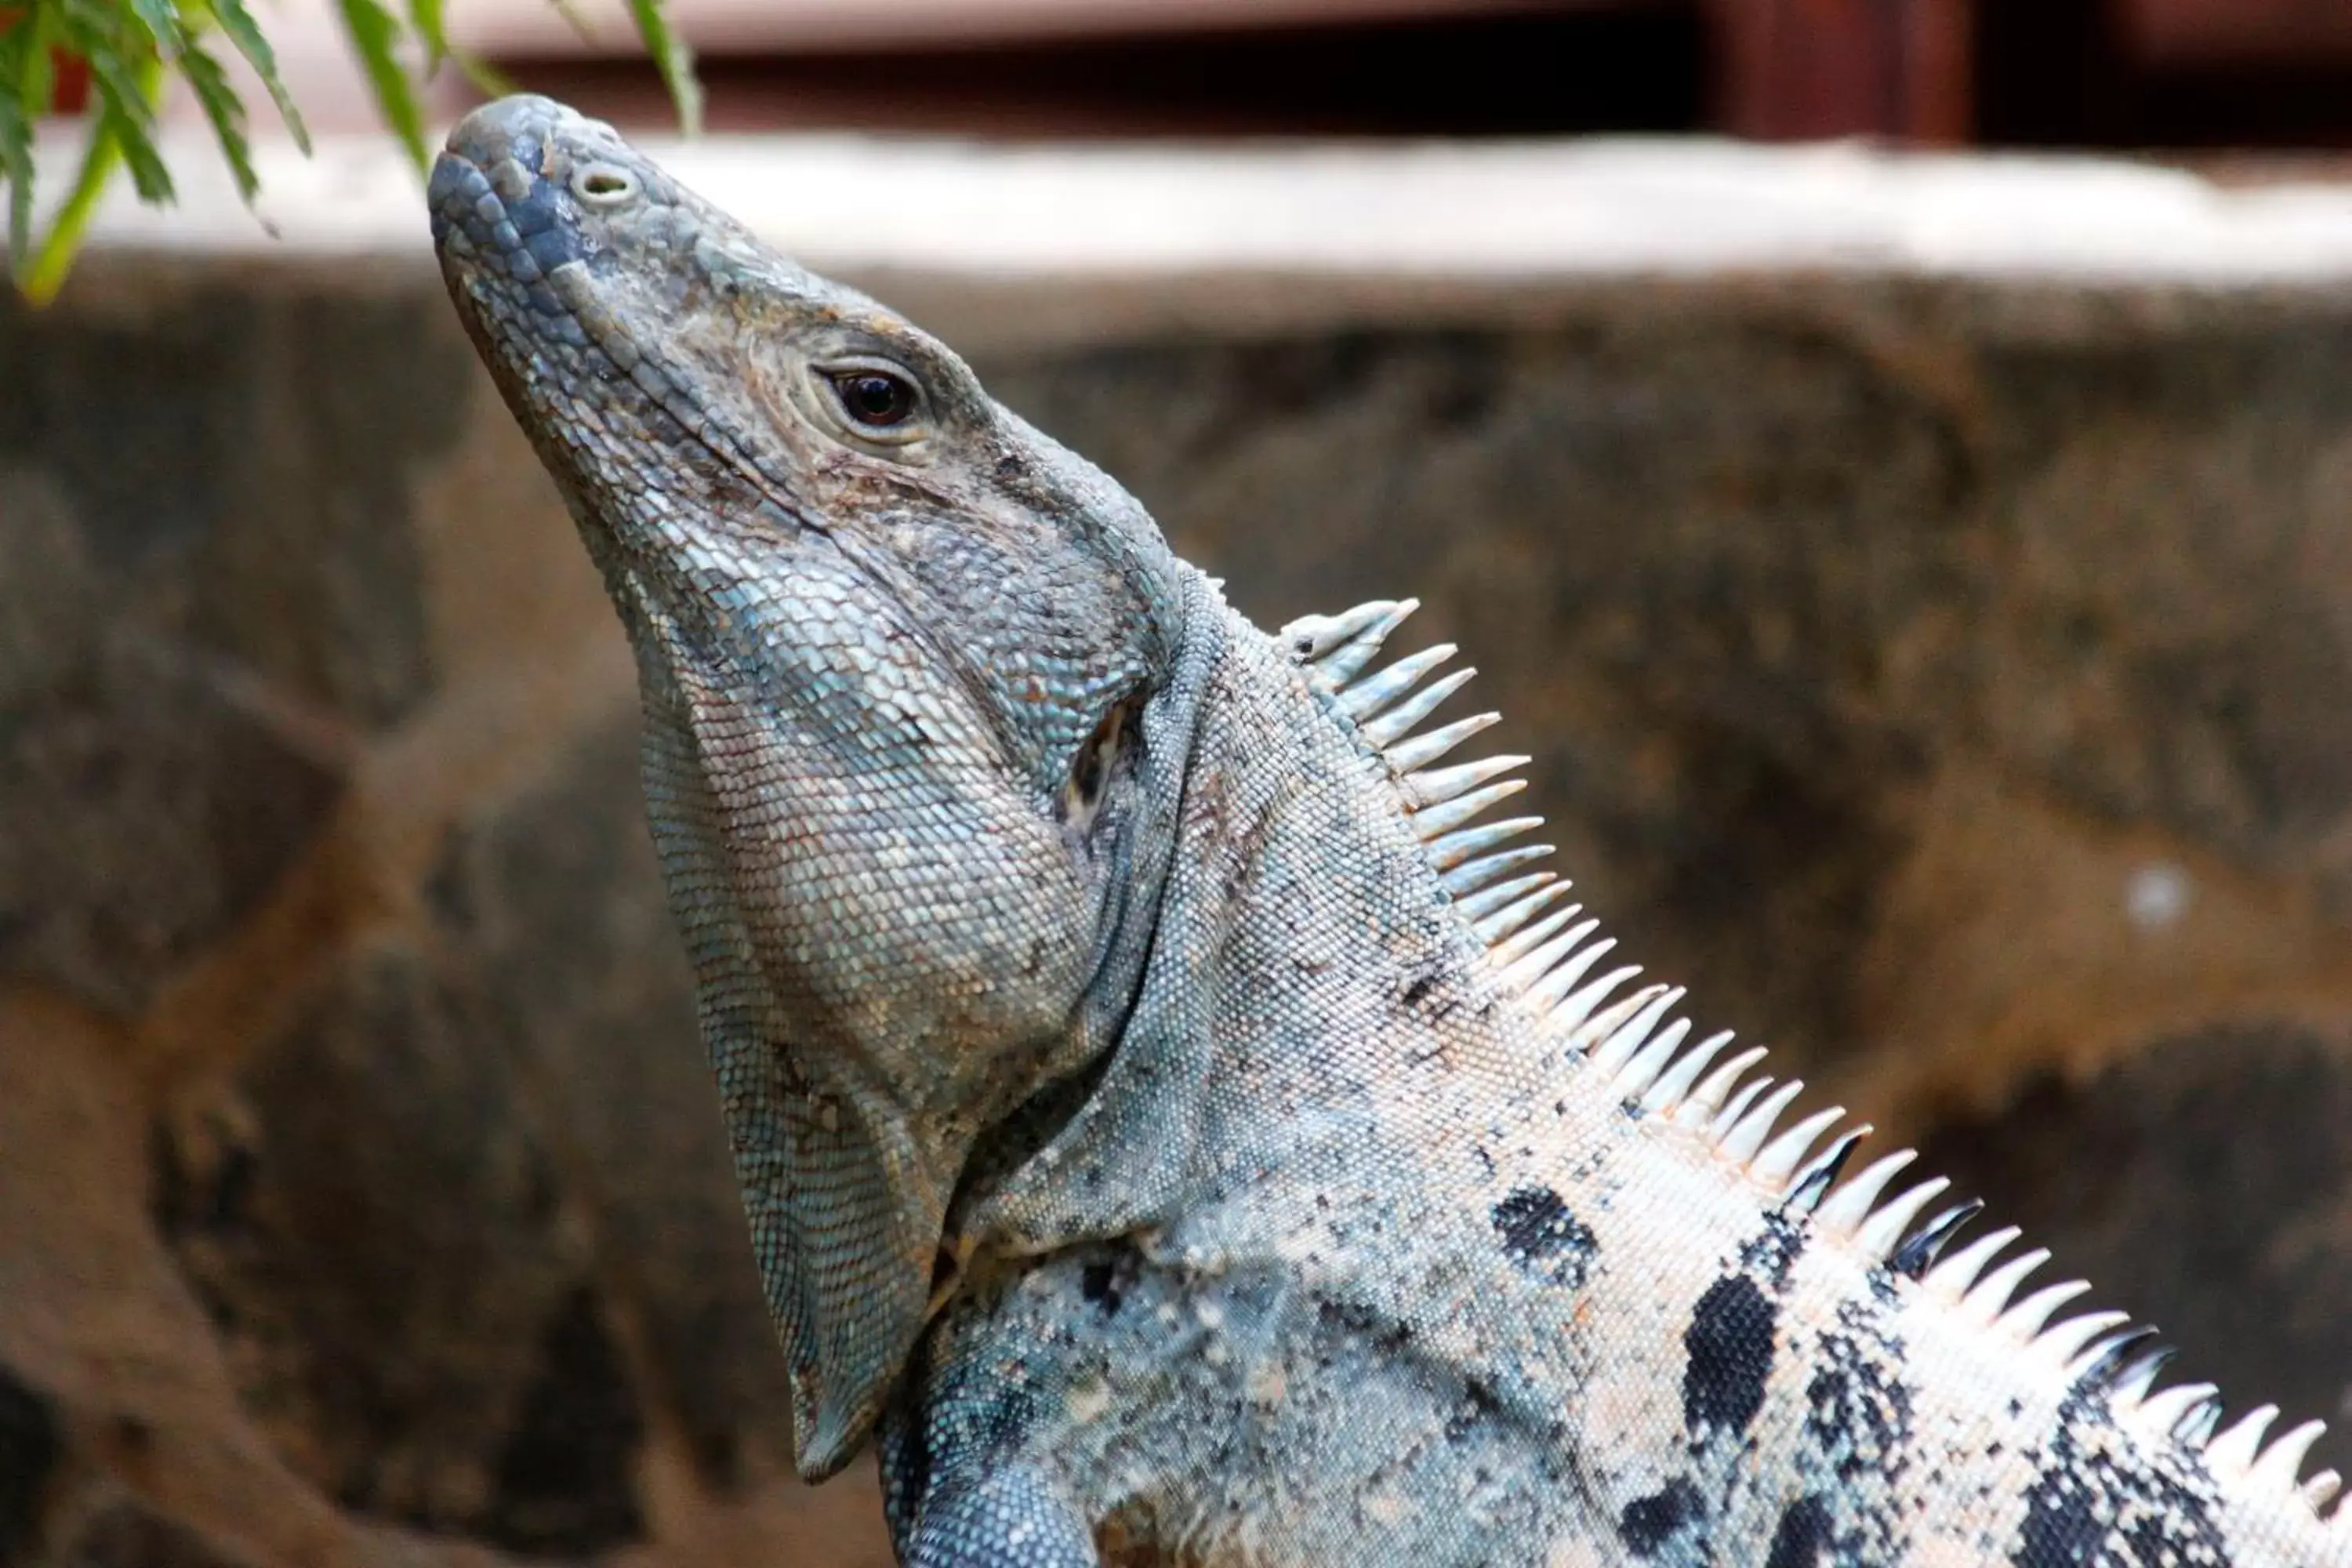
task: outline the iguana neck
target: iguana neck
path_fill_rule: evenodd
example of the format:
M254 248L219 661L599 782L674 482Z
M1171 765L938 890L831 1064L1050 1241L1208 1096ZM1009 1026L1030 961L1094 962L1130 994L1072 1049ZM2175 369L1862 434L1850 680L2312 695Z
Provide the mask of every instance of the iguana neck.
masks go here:
M1386 1040L1402 1070L1437 1042L1430 1020L1465 1006L1486 1009L1503 1058L1532 1058L1533 1045L1504 1043L1514 1026L1478 981L1478 943L1447 904L1384 771L1274 641L1219 601L1213 622L1221 646L1206 676L1179 797L1171 801L1173 863L1159 893L1139 987L1110 1048L1081 1084L1068 1086L1060 1129L953 1226L983 1245L1022 1255L1158 1228L1215 1205L1226 1194L1289 1161L1319 1162L1316 1144L1379 1118L1397 1085L1335 1073L1333 1042L1375 1037Z

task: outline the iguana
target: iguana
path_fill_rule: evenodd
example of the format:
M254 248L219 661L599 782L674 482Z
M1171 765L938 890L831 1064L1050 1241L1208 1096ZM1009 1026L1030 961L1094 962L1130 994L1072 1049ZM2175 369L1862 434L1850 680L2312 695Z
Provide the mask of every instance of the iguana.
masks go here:
M454 131L429 182L432 225L451 297L509 405L562 490L634 644L643 692L645 790L669 896L688 948L764 1287L790 1365L797 1465L821 1479L876 1438L897 1550L922 1568L1074 1568L1095 1564L1822 1564L2347 1568L2352 1531L2333 1475L2298 1476L2316 1423L2264 1444L2268 1406L2227 1427L2210 1385L2157 1386L2166 1353L2113 1312L2057 1316L2084 1286L2024 1287L2044 1254L2010 1251L2013 1230L1947 1247L1977 1210L1932 1180L1898 1187L1907 1152L1846 1172L1862 1133L1829 1110L1779 1127L1796 1093L1720 1033L1693 1040L1680 991L1636 982L1526 838L1537 819L1480 820L1520 786L1517 757L1447 760L1491 715L1426 727L1463 680L1444 646L1371 669L1411 600L1258 630L1114 482L994 403L955 354L879 304L798 268L592 120L522 96L478 110Z

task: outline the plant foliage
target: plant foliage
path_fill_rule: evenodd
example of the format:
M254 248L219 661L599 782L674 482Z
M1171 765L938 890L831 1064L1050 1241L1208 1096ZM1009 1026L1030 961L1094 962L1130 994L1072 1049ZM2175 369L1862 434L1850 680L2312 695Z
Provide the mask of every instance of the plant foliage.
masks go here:
M266 37L243 0L0 0L0 184L5 186L8 261L20 292L36 305L52 299L107 185L125 168L142 201L163 205L173 200L173 185L157 138L157 108L172 74L185 79L247 204L257 193L247 109L226 74L224 52L234 51L252 68L296 144L308 153L310 138ZM386 125L420 172L428 164L426 132L416 85L449 63L488 92L509 90L491 70L450 47L444 0L408 0L398 13L378 0L336 0L338 13ZM89 134L74 183L40 235L34 234L34 124L53 107L62 70L87 70ZM631 15L689 133L698 129L700 107L691 53L670 27L663 0L627 0Z

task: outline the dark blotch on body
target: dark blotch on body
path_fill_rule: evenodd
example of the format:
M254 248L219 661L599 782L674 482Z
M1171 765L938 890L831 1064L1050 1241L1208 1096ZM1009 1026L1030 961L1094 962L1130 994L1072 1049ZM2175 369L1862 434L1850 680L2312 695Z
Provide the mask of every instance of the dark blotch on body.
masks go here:
M1652 1558L1686 1523L1699 1516L1704 1501L1694 1485L1685 1478L1676 1478L1657 1493L1635 1500L1625 1506L1617 1529L1628 1550L1636 1557Z
M1465 1384L1462 1401L1446 1423L1444 1434L1448 1442L1458 1444L1466 1440L1478 1427L1495 1415L1499 1407L1493 1392L1485 1384L1474 1379Z
M1741 1247L1738 1262L1740 1268L1769 1283L1775 1290L1786 1287L1796 1260L1803 1252L1806 1239L1804 1230L1785 1214L1775 1214L1768 1216L1763 1230Z
M1100 1308L1106 1316L1115 1316L1122 1303L1122 1296L1116 1283L1114 1266L1106 1260L1086 1265L1082 1273L1081 1289L1085 1298Z
M2227 1568L2233 1559L2210 1512L2209 1502L2159 1458L2127 1468L2106 1446L2083 1440L2088 1429L2112 1424L2102 1405L2070 1399L2027 1499L2027 1513L2011 1562L2017 1568L2062 1568L2071 1564L2164 1563L2184 1568Z
M1822 1496L1808 1493L1792 1503L1782 1512L1763 1568L1820 1568L1828 1559L1832 1544L1830 1512Z
M1443 965L1433 962L1420 969L1400 993L1400 1003L1402 1007L1417 1011L1431 1020L1444 1019L1459 1006L1459 999L1454 989L1446 984L1446 975Z
M1761 1408L1773 1358L1776 1318L1774 1306L1753 1279L1743 1274L1719 1279L1700 1299L1684 1339L1687 1357L1683 1391L1685 1427L1696 1437L1714 1431L1744 1432Z
M1140 1268L1140 1257L1131 1246L1113 1245L1105 1255L1085 1263L1080 1273L1080 1291L1085 1300L1097 1308L1106 1318L1116 1316L1128 1294L1137 1281Z
M1806 1389L1810 1411L1804 1426L1809 1440L1843 1482L1871 1474L1891 1484L1906 1462L1910 1431L1910 1390L1901 1382L1895 1363L1900 1356L1899 1342L1876 1344L1850 1334L1829 1334L1820 1341L1821 1365ZM1852 1327L1859 1322L1860 1315L1850 1302L1839 1314Z
M1495 1205L1490 1215L1507 1258L1523 1271L1549 1283L1568 1289L1580 1288L1598 1241L1591 1228L1576 1219L1558 1193L1545 1187L1522 1187L1513 1191Z
M1837 1330L1792 1342L1792 1354L1810 1373L1797 1468L1809 1492L1822 1503L1832 1563L1889 1563L1904 1561L1912 1508L1933 1482L1918 1475L1913 1450L1911 1390L1904 1380L1907 1355L1903 1342L1886 1329L1885 1310L1868 1300L1849 1300L1836 1308Z
M1377 1354L1392 1357L1402 1352L1412 1341L1412 1327L1388 1319L1363 1303L1328 1299L1317 1301L1317 1315L1322 1331L1336 1337L1369 1345Z

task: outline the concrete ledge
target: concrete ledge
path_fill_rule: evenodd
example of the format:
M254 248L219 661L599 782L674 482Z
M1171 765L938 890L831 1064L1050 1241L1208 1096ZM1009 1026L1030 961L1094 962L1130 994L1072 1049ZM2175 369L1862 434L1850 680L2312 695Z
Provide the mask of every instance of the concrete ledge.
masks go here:
M2352 186L2304 182L2229 189L2179 170L2101 159L1906 154L1845 143L1782 150L1717 142L1628 139L1538 144L1308 145L1244 149L989 146L954 142L795 136L647 142L685 182L820 268L1018 276L1126 276L1237 271L1484 279L1814 272L2124 284L2333 286L2352 279ZM416 177L384 140L332 139L308 161L281 142L257 150L263 187L258 220L239 205L216 153L196 134L174 134L168 151L183 193L176 209L142 209L120 187L96 223L98 247L300 256L422 252L427 241ZM44 144L44 190L61 191L76 148Z

